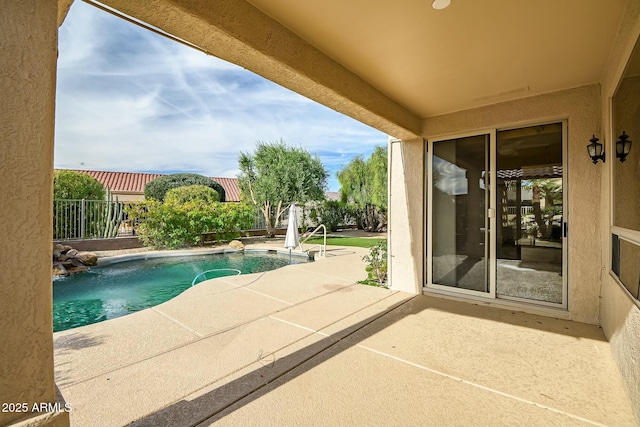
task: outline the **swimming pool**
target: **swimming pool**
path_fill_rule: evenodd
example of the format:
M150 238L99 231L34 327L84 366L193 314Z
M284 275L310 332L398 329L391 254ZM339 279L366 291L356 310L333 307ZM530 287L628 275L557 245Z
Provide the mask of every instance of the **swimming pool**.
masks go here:
M122 316L154 306L173 298L192 286L195 277L200 273L206 271L206 279L238 274L235 270L239 270L243 274L262 272L282 267L290 264L289 256L270 251L241 252L140 259L114 263L100 267L93 267L91 271L64 278L54 279L53 284L53 326L55 332L95 323ZM296 256L291 258L291 263L295 264L310 261L307 257ZM224 269L220 271L208 271Z

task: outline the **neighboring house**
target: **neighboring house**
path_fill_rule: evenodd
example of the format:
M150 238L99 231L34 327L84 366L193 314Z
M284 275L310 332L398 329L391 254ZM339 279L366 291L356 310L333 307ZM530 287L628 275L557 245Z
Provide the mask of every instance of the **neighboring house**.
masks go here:
M164 174L141 173L135 172L98 171L92 170L76 170L74 171L85 173L100 181L106 187L108 187L113 196L118 198L119 201L140 201L144 200L144 189L146 184L159 177L164 176ZM210 177L224 187L226 201L231 202L236 202L240 201L240 193L237 178L228 178Z
M470 311L450 314L473 316L473 303L508 309L495 322L506 322L512 309L602 326L636 412L640 417L640 309L639 290L640 264L640 145L637 141L623 164L616 157L616 142L624 130L636 142L640 137L640 78L640 4L639 0L485 1L453 0L446 10L432 10L430 1L274 1L270 0L192 1L159 0L153 1L100 0L107 10L247 69L390 135L389 146L389 284L393 290L467 302ZM4 258L0 281L3 308L0 329L5 345L2 352L4 402L53 402L55 398L51 320L51 185L53 154L57 32L72 1L24 1L3 2L0 38L7 41L0 50L0 85L5 95L0 106L0 179L0 236L12 255ZM549 207L563 213L536 213L537 232L523 234L521 213L524 181L535 178L561 182L562 193ZM607 161L594 164L585 149L594 134L604 146ZM0 414L0 425L19 423L24 414ZM477 334L477 330L436 330L436 334ZM501 359L487 360L486 369L501 369ZM443 328L438 323L424 328Z

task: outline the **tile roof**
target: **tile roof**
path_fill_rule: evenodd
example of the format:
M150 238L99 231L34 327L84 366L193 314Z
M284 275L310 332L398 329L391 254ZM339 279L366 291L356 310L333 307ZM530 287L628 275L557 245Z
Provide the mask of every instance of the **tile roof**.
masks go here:
M143 194L145 185L149 182L165 174L140 173L134 172L92 171L94 170L76 170L74 171L85 173L93 177L99 181L113 192L120 193L139 194ZM219 183L225 190L226 201L240 201L240 193L237 178L228 178L210 177Z
M219 183L223 187L225 191L225 195L226 201L240 201L240 192L238 184L238 178L230 178L212 177L212 179Z

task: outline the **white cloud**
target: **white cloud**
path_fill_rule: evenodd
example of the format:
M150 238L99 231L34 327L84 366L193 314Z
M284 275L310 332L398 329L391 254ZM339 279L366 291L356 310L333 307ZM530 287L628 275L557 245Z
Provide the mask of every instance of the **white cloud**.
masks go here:
M386 135L279 86L237 66L207 55L119 19L82 2L75 2L60 31L56 125L55 167L105 170L170 172L187 171L213 176L234 176L238 173L237 158L241 151L252 151L257 141L273 141L282 139L290 145L299 146L320 157L331 174L330 189L338 190L335 172L358 154L369 155L376 145L386 145Z

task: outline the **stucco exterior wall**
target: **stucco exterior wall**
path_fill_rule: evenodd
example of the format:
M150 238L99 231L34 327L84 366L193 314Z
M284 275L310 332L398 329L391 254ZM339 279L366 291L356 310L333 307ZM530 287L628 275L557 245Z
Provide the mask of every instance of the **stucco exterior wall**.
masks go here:
M594 166L586 153L586 147L593 133L600 134L601 110L599 84L537 96L425 119L423 123L423 136L427 138L484 129L528 125L562 119L568 119L568 143L566 167L568 200L566 211L569 225L568 244L568 301L569 317L573 320L595 324L599 323L599 300L602 259L600 248L602 244L601 228L606 225L599 216L601 194L599 184L604 167L601 163Z
M144 194L131 193L127 192L119 192L113 191L112 194L115 201L116 196L119 202L141 202L145 200Z
M8 0L3 2L0 17L0 92L3 98L0 108L0 178L6 185L0 186L0 234L3 240L0 251L2 266L0 270L0 365L0 403L27 403L30 409L34 403L51 403L55 400L53 361L51 263L52 219L52 188L55 86L57 47L57 2L34 0ZM9 424L31 415L18 412L0 412L0 425ZM53 413L45 417L53 423L65 421Z
M424 142L422 138L404 141L389 139L389 186L388 239L388 276L389 284L392 289L413 293L420 293L424 282L424 271L423 267L425 240L423 208L424 204Z
M614 120L612 116L611 99L614 95L624 72L627 62L640 35L640 2L630 1L628 5L617 39L613 47L602 84L602 124L607 140L606 148L610 156L601 181L602 193L608 196L602 198L600 215L603 219L602 239L603 243L601 247L604 267L601 276L602 283L600 305L601 324L604 332L610 342L612 353L620 369L637 417L640 418L640 308L623 288L621 284L609 274L611 250L611 232L609 226L612 222L612 207L610 195L612 180L612 170L614 159L614 146L616 134L613 125ZM635 142L632 150L640 148Z

